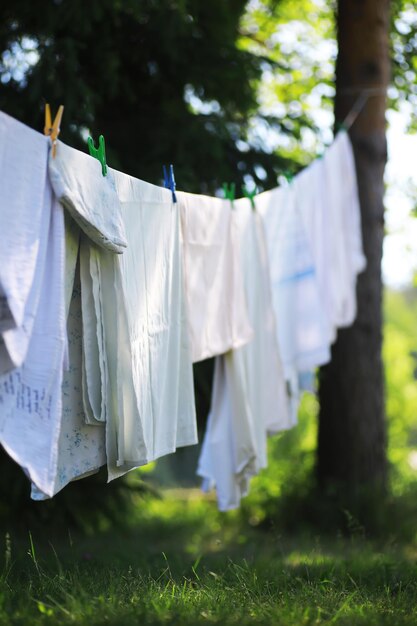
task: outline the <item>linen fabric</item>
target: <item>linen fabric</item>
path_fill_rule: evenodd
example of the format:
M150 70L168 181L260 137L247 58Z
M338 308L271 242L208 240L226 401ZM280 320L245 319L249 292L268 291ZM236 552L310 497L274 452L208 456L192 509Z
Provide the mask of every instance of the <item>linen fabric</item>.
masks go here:
M285 372L288 379L292 376L292 368L299 372L309 370L326 363L330 360L328 321L320 293L313 257L297 201L296 191L292 184L287 187L279 188L259 194L256 198L256 206L262 218L266 235L271 277L272 298L277 324L278 341Z
M193 363L220 354L244 345L252 338L253 332L249 322L245 299L242 274L230 201L182 192L178 192L177 196L181 217L181 227L187 308Z
M114 171L117 192L121 206L128 246L124 254L115 260L115 283L119 301L125 304L125 321L119 320L119 337L125 332L124 342L119 338L119 347L125 345L125 353L130 353L130 361L125 359L127 374L119 376L125 386L131 386L127 372L131 372L134 393L123 391L124 410L117 428L117 464L120 469L145 463L172 452L178 447L195 444L197 437L191 354L186 309L180 241L180 226L179 205L173 203L171 191L144 182L119 172ZM147 452L144 458L143 446Z
M237 247L240 257L250 324L254 332L252 341L246 345L231 351L216 360L211 408L197 474L203 477L203 490L216 486L219 510L226 510L238 507L241 499L247 493L250 478L267 465L267 434L280 431L292 426L291 415L289 411L284 374L278 347L274 314L272 306L269 269L264 229L260 216L252 211L249 200L243 199L234 203L233 219L236 229Z
M47 182L48 142L47 138L0 111L0 229L2 240L0 248L0 374L21 366L26 357L38 308L44 274L51 209L51 189Z
M49 157L49 175L52 186L57 197L88 237L99 246L116 253L122 253L127 244L112 172L109 167L106 177L101 174L101 165L98 160L86 154L72 148L58 140L55 158Z
M49 207L49 227L46 253L48 261L45 265L41 283L38 305L26 356L22 366L0 377L0 401L2 420L0 431L0 441L7 452L25 471L37 488L50 497L54 492L54 484L57 468L57 454L61 420L61 387L66 347L64 276L64 220L62 207L50 195L51 203Z
M79 261L79 248L80 232L79 228L69 215L65 215L65 308L67 324L68 346L68 366L64 372L61 391L62 399L61 427L57 447L57 462L52 495L56 494L72 481L85 477L98 471L100 467L106 464L105 425L88 425L85 413L82 383L82 363L83 353L82 346L83 326L81 302L81 287ZM46 500L49 496L32 484L31 497L35 500Z

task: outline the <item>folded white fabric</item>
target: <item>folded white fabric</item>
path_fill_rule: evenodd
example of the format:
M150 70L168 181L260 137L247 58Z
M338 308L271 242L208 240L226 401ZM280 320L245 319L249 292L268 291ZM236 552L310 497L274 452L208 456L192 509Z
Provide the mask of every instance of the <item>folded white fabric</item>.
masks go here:
M113 177L111 170L103 177L99 161L84 153L74 149L59 141L57 145L56 156L49 159L49 176L56 196L90 239L101 247L116 253L122 253L126 246L126 239Z
M61 387L66 345L64 278L64 226L63 209L53 198L49 189L51 201L49 205L49 228L46 252L48 261L45 265L34 323L27 353L22 367L0 377L0 401L2 420L0 435L0 441L9 454L26 472L37 488L49 496L53 495L57 464L57 452L61 421ZM16 223L16 227L20 232L22 225Z
M262 218L266 235L270 267L273 305L277 323L278 341L286 375L290 379L292 367L299 372L327 363L330 359L328 321L320 293L316 271L308 239L301 216L294 185L278 188L259 194L256 198L256 206Z
M42 135L1 112L0 113L0 231L2 240L0 250L0 374L22 365L27 353L39 301L44 274L51 206L51 190L47 183L48 139Z
M230 201L187 193L178 192L177 196L181 214L181 226L187 305L192 351L193 363L220 354L244 345L252 338L253 332L249 322L244 294L243 282Z
M257 473L267 465L267 433L283 431L293 425L289 411L285 380L278 347L274 314L272 306L269 269L264 231L260 216L252 211L249 201L245 199L234 202L233 222L235 222L237 247L240 257L250 324L254 331L252 341L240 348L233 350L216 360L211 409L197 474L203 477L203 488L207 489L216 486L219 509L224 510L238 507L241 499L247 492L250 477Z

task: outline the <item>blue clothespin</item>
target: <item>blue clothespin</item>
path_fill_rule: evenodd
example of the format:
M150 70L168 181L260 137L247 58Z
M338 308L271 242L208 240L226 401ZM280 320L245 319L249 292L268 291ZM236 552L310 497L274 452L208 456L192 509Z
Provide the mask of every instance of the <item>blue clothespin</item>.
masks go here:
M243 193L245 197L249 199L251 204L252 210L256 210L256 208L254 198L257 194L258 191L256 185L252 192L249 192L246 187L243 187Z
M163 165L164 187L171 190L173 202L176 203L177 201L175 190L176 190L176 184L174 174L174 169L172 163L169 167L169 173L165 165Z
M88 146L90 155L95 158L100 162L102 169L102 175L105 176L107 175L107 169L105 149L105 141L103 135L99 135L99 147L97 148L95 147L93 138L88 136Z
M225 183L223 184L223 188L224 194L226 199L229 199L231 203L231 207L233 208L233 206L235 198L235 183Z

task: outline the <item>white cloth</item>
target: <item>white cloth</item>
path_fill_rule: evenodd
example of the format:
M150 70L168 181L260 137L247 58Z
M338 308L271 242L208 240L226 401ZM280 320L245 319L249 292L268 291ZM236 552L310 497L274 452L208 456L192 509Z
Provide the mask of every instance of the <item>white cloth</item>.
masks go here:
M296 423L300 392L298 381L298 372L309 371L330 361L330 340L329 323L324 303L321 298L317 276L311 250L297 200L295 185L290 185L259 194L255 199L257 210L262 218L266 235L271 278L272 299L277 325L278 342L287 382L292 423Z
M243 377L235 376L236 369L230 364L231 352L215 358L215 363L211 407L198 465L197 474L203 478L202 489L206 491L216 488L217 501L219 510L224 511L235 509L239 506L241 498L248 494L248 478L256 472L256 444L251 421L248 420L249 408L245 406L246 398L242 388L236 388L234 392L230 392L231 385L242 383ZM238 407L231 404L235 398L238 402ZM239 433L239 445L236 440L236 433Z
M38 307L44 273L51 207L51 190L47 183L48 139L42 135L1 112L0 113L0 229L1 237L0 260L0 374L22 365L26 356Z
M336 137L334 142L326 151L322 159L318 159L295 177L294 184L297 201L312 252L322 300L325 306L329 323L329 336L332 343L336 339L337 328L351 325L356 317L356 276L367 266L362 246L361 221L354 160L350 141L346 132L342 131Z
M323 186L325 191L322 195L327 217L327 221L331 236L331 262L328 274L333 296L332 319L336 327L346 327L352 324L356 316L357 307L356 296L356 284L357 276L366 266L366 259L363 252L360 210L355 165L351 144L347 133L343 131L338 133L333 143L326 151L323 157L323 167L325 176Z
M177 447L196 444L197 438L193 378L185 299L180 241L180 220L178 204L173 204L171 192L118 172L114 173L128 245L124 254L115 259L115 281L118 303L125 306L125 322L118 311L119 347L124 345L126 354L130 353L130 362L119 357L119 362L125 363L126 371L121 371L119 377L122 382L124 409L120 416L117 431L117 464L120 470L148 462L174 451ZM133 384L134 395L132 395L130 378ZM146 458L142 455L144 446L146 450Z
M229 200L179 192L177 196L181 214L181 232L182 236L186 294L193 363L220 354L244 345L252 338L253 332L248 319L239 257L236 242L236 234Z
M108 167L108 174L103 177L99 161L89 155L74 149L58 140L55 158L49 158L49 174L52 186L57 197L73 218L90 239L101 247L117 253L122 253L127 244L112 172Z
M207 489L216 486L219 509L224 510L238 507L241 499L247 492L250 478L267 465L267 432L277 432L293 426L288 406L285 380L278 347L274 314L272 307L269 270L264 229L259 215L253 212L247 198L235 202L233 216L236 228L237 248L240 254L250 324L254 331L252 341L216 360L211 409L197 474L203 477L203 488Z
M323 321L327 329L329 345L336 339L337 315L336 316L338 292L344 279L343 273L344 265L337 262L337 256L343 251L345 243L343 229L337 222L336 207L329 202L325 165L323 159L316 159L312 164L303 170L294 178L293 185L297 205L303 224L314 263L323 314Z
M328 322L321 298L316 272L308 239L298 205L294 185L278 188L260 194L255 198L257 208L262 218L266 235L271 276L273 306L277 322L278 341L286 375L294 367L298 372L308 370L326 363L330 360Z
M81 295L83 320L83 337L82 390L84 409L88 425L105 423L107 460L109 480L161 456L175 451L176 447L194 444L197 440L192 367L185 308L180 243L178 206L172 204L172 193L110 169L104 178L91 169L91 158L59 143L57 150L61 160L49 165L54 186L61 199L87 235L99 242L101 246L93 246L88 237L81 237L80 252ZM127 247L123 254L115 255L121 250L107 243L116 241L116 233L125 233ZM109 219L114 213L115 221Z
M65 293L68 342L68 357L69 365L63 376L62 389L62 406L61 425L58 443L57 463L53 486L53 492L49 495L55 495L70 482L94 473L106 463L105 436L105 429L104 424L97 426L88 425L84 410L82 390L82 337L81 288L79 270L77 263L79 244L79 229L70 216L66 214L65 225L65 242L66 246L65 265ZM32 484L31 496L34 500L43 500L49 497Z
M61 387L66 345L64 277L64 226L63 209L56 201L52 201L51 189L49 190L51 201L49 205L49 230L46 248L47 263L45 264L38 304L26 358L22 366L0 377L0 402L2 421L0 432L0 441L9 454L26 472L37 488L47 495L53 495L57 464L58 443L61 421ZM30 215L31 205L26 208ZM16 223L16 228L21 229L21 225Z

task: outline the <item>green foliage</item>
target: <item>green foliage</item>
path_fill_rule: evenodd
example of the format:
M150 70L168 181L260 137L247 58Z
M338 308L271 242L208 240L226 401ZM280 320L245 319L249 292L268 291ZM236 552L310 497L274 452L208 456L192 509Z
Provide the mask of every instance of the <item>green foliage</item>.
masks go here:
M261 186L275 184L279 163L279 157L258 146L248 144L249 119L257 108L256 87L261 75L261 59L237 46L239 25L246 6L246 0L204 2L200 0L129 0L122 2L116 0L66 1L45 0L40 11L37 4L21 0L10 3L3 3L0 9L0 51L3 61L0 65L0 108L38 129L43 128L43 102L64 103L65 110L62 127L62 140L85 150L84 138L87 130L95 137L102 133L105 137L108 164L151 182L160 183L162 163L174 162L178 187L190 191L216 191L224 180L241 183L248 174ZM259 166L267 180L259 178Z

